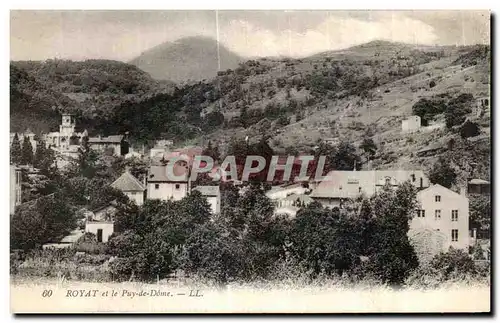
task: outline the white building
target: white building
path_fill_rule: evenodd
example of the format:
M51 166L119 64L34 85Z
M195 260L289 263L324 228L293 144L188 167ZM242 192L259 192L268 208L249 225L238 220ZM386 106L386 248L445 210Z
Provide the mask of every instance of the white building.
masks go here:
M93 215L87 218L85 226L85 232L89 232L95 234L98 242L106 243L114 231L114 218L117 212L116 206L112 205L109 205L93 210Z
M127 170L115 181L110 185L116 189L121 190L130 200L135 202L139 206L144 203L145 187L142 183Z
M469 203L465 194L459 194L448 189L438 184L436 184L417 193L417 198L421 207L411 222L410 227L411 231L426 230L432 230L443 236L440 248L442 251L446 251L451 247L458 249L465 249L468 253L469 241Z
M282 199L273 200L273 204L275 205L275 209L274 214L286 214L292 217L295 217L298 211L302 208L307 206L314 201L312 198L307 195L303 194L295 194L293 193Z
M167 201L170 200L180 200L189 194L189 173L187 164L180 161L173 165L173 175L168 173L168 167L163 165L153 165L148 169L147 184L147 199L159 199Z
M21 172L20 168L10 165L10 215L14 214L15 210L16 207L21 204L22 199L21 198L22 194L21 196L22 191L21 188Z
M418 131L421 127L421 119L419 116L413 115L404 120L402 120L402 131L405 133L409 133Z

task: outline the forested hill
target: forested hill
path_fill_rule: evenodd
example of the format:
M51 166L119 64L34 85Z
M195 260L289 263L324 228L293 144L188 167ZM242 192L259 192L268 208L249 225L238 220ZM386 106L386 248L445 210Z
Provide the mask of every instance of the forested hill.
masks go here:
M129 100L140 100L160 94L172 92L175 86L172 82L153 80L150 75L135 66L116 61L104 60L89 60L78 62L63 60L49 60L45 61L18 61L10 63L11 119L11 131L23 131L28 127L37 132L42 131L46 132L58 125L60 121L59 112L64 111L72 111L85 119L104 118L111 117L118 106L123 102Z
M430 146L444 147L452 140L461 141L460 126L468 118L473 121L477 131L472 131L475 137L487 137L485 142L458 144L460 157L469 152L484 159L480 163L482 176L489 168L489 144L490 114L476 115L473 111L477 97L489 96L490 80L490 47L482 45L462 47L450 46L442 47L422 46L377 41L339 51L328 52L301 59L281 58L261 58L240 63L236 68L218 72L216 77L176 87L154 80L136 67L124 63L92 60L83 62L51 61L40 63L15 62L11 64L12 73L19 76L11 77L11 112L13 116L12 130L22 130L29 126L34 128L34 120L43 125L58 122L51 108L56 103L79 111L78 125L103 134L129 131L133 139L140 142L163 135L178 142L203 139L223 146L235 138L253 138L266 137L275 151L294 153L310 151L326 138L334 137L358 147L364 139L371 139L377 147L375 154L370 157L373 168L425 168L434 163L441 152L425 158L417 156L418 151ZM413 114L421 115L425 122L437 127L414 135L402 134L400 121ZM456 167L462 168L471 166L462 165L458 159Z

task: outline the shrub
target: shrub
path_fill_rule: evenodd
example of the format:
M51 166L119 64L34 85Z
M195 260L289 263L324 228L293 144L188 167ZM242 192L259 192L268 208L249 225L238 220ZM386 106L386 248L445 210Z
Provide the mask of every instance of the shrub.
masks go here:
M480 134L480 128L478 124L474 122L467 120L460 128L460 134L462 138L467 138L477 136Z

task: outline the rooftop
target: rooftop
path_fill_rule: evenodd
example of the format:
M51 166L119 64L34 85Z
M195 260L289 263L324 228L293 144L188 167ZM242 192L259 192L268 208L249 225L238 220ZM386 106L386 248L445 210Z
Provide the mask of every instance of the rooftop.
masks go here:
M80 230L77 229L77 230L72 231L69 235L65 236L60 242L61 243L75 243L84 233Z
M183 166L177 163L173 164L173 176L168 176L167 171L167 165L153 165L149 167L148 173L147 182L187 182L189 174L187 166Z
M97 137L89 137L88 143L121 143L124 137L123 135L110 135L112 136L104 137L99 136Z
M383 186L387 183L394 186L399 185L408 180L415 183L415 185L420 185L420 179L422 179L422 186L428 187L428 180L423 171L419 170L367 170L365 171L330 171L318 185L316 189L312 192L311 197L336 198L354 198L363 193L370 195L374 193L377 187Z
M122 191L144 191L145 189L144 185L135 177L127 170L116 180L111 184L112 187L118 189Z
M485 180L479 179L471 179L473 180L469 181L469 184L488 184L488 185L491 183Z

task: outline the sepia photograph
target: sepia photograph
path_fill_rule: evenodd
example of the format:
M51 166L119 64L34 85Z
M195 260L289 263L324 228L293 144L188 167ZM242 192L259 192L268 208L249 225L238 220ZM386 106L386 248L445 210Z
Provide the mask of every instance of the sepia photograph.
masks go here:
M492 166L491 117L491 11L485 10L10 10L9 104L10 208L9 232L10 310L12 314L39 313L323 313L334 314L419 313L491 313Z

